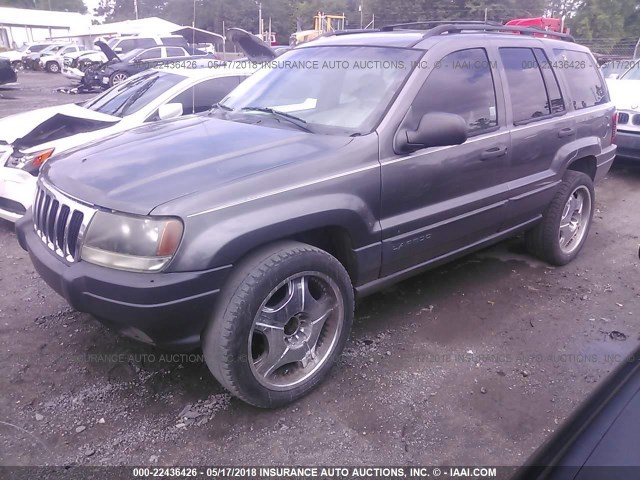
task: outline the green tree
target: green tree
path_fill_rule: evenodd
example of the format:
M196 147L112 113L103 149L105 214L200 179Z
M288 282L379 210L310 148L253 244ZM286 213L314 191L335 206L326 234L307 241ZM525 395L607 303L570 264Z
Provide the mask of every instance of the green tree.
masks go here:
M585 0L576 10L574 17L569 22L573 34L581 39L593 39L606 40L614 43L618 40L627 36L636 36L640 35L639 16L639 2L635 0Z

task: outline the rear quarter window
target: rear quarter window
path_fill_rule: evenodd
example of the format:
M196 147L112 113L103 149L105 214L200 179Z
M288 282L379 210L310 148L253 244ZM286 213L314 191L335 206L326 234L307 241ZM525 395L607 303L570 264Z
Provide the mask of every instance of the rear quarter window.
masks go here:
M553 62L554 70L563 72L569 89L569 102L573 105L574 109L578 110L603 104L609 101L607 90L604 85L600 72L592 57L588 53L584 52L566 49L554 49L555 58Z

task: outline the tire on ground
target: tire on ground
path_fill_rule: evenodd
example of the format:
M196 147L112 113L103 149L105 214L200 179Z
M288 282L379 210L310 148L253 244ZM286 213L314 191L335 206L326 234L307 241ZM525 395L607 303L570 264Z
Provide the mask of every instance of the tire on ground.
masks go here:
M354 294L349 275L339 261L325 251L306 244L290 241L283 241L255 251L237 265L221 292L211 319L203 334L202 349L208 367L219 382L234 395L248 403L261 408L275 408L292 402L307 394L321 382L338 358L348 338L353 320L354 304ZM249 340L258 311L262 311L264 303L278 286L290 277L305 272L317 272L331 279L337 287L342 300L343 314L335 316L343 327L334 337L333 347L328 349L324 363L307 378L302 380L300 384L284 390L269 388L258 380L251 349L249 347ZM327 335L323 326L322 335Z
M552 201L543 214L543 220L535 227L526 233L525 238L526 246L530 253L553 265L561 266L567 264L577 257L585 242L591 226L594 211L595 193L592 179L587 175L581 172L568 170L565 175L558 191ZM583 226L584 233L579 241L579 245L575 246L570 253L563 251L560 244L560 225L564 211L570 196L581 186L589 192L590 198L590 211L587 218L587 224Z
M115 84L121 83L126 79L128 78L128 74L125 73L120 71L119 71L112 73L109 79L109 85L112 86L117 85ZM116 82L114 80L119 77L120 77L123 76L125 77L121 80Z

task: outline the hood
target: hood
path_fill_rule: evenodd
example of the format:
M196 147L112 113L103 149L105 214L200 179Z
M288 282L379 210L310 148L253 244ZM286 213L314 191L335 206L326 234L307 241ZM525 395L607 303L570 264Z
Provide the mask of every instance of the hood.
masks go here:
M47 181L69 195L101 207L134 214L147 215L158 206L188 195L219 188L265 171L283 167L288 164L333 151L349 143L353 139L346 137L309 134L295 130L252 125L198 115L147 125L113 135L83 148L74 149L46 163L41 174Z
M19 52L14 50L15 51L9 51L1 53L0 54L1 57L9 59L10 61L14 61L21 60L22 56L23 56L23 52Z
M640 80L629 80L607 79L606 81L610 94L612 100L618 109L625 110L640 111Z
M104 54L107 58L107 61L118 60L116 61L121 61L117 54L104 42L102 41L96 41L95 44Z
M239 49L243 51L249 60L256 62L261 62L273 60L277 56L274 50L257 36L245 30L238 28L228 28L226 39L234 44Z
M122 119L117 117L92 111L76 104L67 104L65 105L55 106L22 113L0 119L0 144L11 144L19 148L29 148L50 141L76 134L110 126Z

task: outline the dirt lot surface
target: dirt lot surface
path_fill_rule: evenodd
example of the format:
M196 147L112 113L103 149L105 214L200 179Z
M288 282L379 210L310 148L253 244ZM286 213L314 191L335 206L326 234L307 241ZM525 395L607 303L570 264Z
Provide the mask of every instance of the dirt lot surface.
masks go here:
M275 411L260 411L230 397L211 376L199 356L174 355L117 336L86 314L75 312L37 276L25 252L17 244L12 223L0 222L0 465L268 464L291 465L409 465L462 464L519 465L539 446L618 363L615 356L629 354L640 341L640 275L638 253L640 229L640 166L617 164L597 190L597 211L590 237L579 259L565 268L551 268L522 253L522 241L515 239L403 283L362 301L357 308L355 325L348 347L330 377L313 393L293 406ZM61 76L25 72L19 88L0 91L0 117L46 105L77 101L83 97L50 93L53 87L67 84Z

